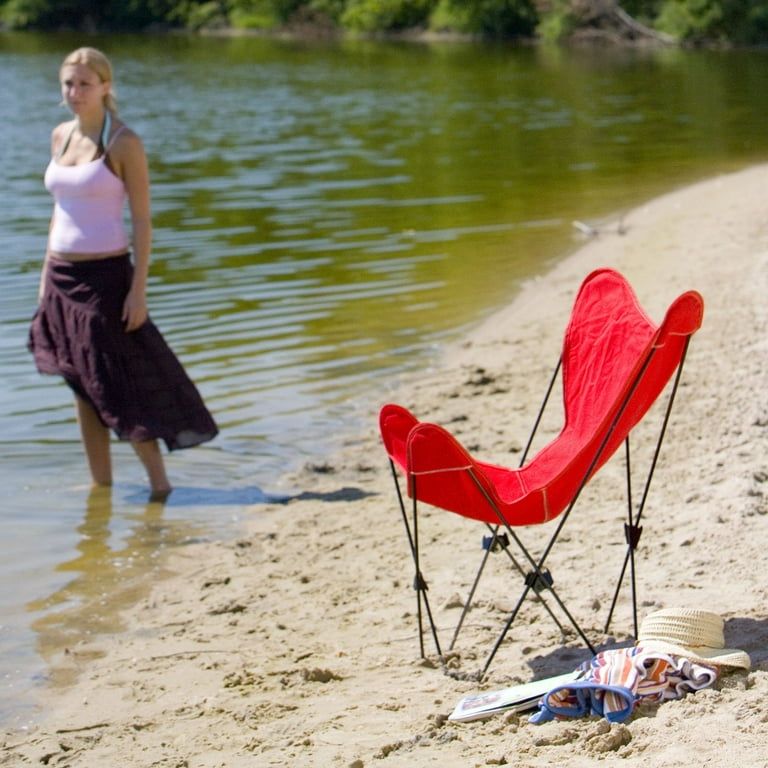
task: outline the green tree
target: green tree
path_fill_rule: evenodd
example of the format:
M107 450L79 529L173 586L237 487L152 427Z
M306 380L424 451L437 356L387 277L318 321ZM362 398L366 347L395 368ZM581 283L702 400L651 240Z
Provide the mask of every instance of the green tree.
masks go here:
M681 41L762 44L768 43L768 0L0 0L0 21L12 29L52 29L141 30L155 24L193 29L216 25L267 27L285 24L300 15L305 19L322 18L353 30L372 33L422 27L467 33L486 38L509 38L538 35L552 40L566 37L581 26L595 24L597 19L618 29L652 27Z
M432 26L441 29L451 30L491 38L509 38L532 35L539 20L532 0L441 0L432 17Z
M664 0L660 9L656 23L657 27L671 34L679 39L697 42L710 41L741 43L765 43L768 39L768 0Z
M694 40L718 35L718 29L721 25L723 16L719 0L669 0L663 4L656 23L658 28L681 40Z
M340 19L343 26L359 31L368 32L400 30L420 26L426 26L431 12L435 6L437 0L348 0L346 7Z
M3 20L9 25L16 28L32 28L55 29L59 28L130 29L141 29L152 23L166 21L169 13L179 4L168 0L56 0L10 0L3 5Z
M624 0L619 4L626 12L635 18L646 23L650 23L657 18L664 0Z

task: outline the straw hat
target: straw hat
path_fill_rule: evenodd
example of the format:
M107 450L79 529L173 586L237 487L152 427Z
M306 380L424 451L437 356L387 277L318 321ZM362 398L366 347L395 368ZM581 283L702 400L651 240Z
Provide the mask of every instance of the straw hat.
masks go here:
M652 613L645 617L640 627L637 641L637 645L647 649L684 657L692 661L715 666L732 667L749 670L751 666L749 655L743 650L724 648L724 623L722 618L716 614L708 611L691 609L664 609Z

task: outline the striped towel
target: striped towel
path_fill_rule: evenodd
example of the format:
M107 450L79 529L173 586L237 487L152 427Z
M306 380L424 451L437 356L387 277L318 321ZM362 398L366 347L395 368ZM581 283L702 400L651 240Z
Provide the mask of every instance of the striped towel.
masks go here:
M640 701L660 702L664 700L680 698L687 693L710 686L717 680L718 669L682 658L636 647L604 651L580 668L582 675L579 679L553 688L539 701L539 711L530 718L530 722L541 723L554 719L573 718L591 714L604 717L610 722L621 722L629 716Z

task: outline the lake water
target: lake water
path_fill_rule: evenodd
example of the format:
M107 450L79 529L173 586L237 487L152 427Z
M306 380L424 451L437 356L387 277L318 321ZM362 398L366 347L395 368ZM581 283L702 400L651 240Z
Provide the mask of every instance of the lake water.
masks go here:
M361 420L383 402L398 377L427 364L440 348L513 297L521 280L544 271L578 244L572 220L613 221L627 209L676 186L767 159L768 52L576 49L459 43L304 43L253 38L95 37L0 34L3 116L0 127L3 166L0 280L0 473L2 484L0 559L0 722L21 726L35 716L34 693L48 678L47 661L84 636L120 630L119 609L142 597L149 577L161 578L163 553L196 538L236 535L240 521L271 493L282 493L280 474L305 462L322 463L343 435L376 426ZM57 73L63 55L84 42L106 49L114 62L121 115L143 136L152 171L155 241L150 296L152 315L193 376L223 430L215 442L168 458L175 491L165 508L147 504L144 475L127 447L115 446L116 485L110 494L90 494L69 392L60 382L37 374L25 347L52 202L42 187L51 127L67 115L59 105Z

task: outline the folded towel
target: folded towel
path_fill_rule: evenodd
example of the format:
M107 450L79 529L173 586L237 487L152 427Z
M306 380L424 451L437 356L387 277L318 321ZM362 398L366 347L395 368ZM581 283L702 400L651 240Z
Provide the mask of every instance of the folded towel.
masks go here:
M627 718L641 700L655 702L683 697L686 693L708 687L714 683L718 675L718 669L683 658L635 647L603 651L581 667L582 676L577 680L554 687L539 701L539 711L530 717L530 722L541 723L557 718L574 718L590 714L604 717L610 722L620 722Z

